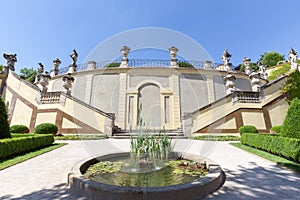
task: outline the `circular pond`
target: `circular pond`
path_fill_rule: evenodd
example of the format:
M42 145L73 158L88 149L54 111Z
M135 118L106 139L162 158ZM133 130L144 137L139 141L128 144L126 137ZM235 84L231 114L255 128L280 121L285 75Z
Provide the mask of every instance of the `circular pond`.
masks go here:
M89 199L178 199L199 199L214 191L223 185L225 179L225 175L219 165L207 159L199 156L188 154L184 154L177 152L173 152L170 160L163 163L158 163L159 168L151 162L142 167L142 170L136 167L136 163L129 159L131 153L123 153L109 154L85 161L75 166L73 172L69 174L69 181L72 191ZM204 164L205 161L209 165ZM180 160L175 160L180 157Z

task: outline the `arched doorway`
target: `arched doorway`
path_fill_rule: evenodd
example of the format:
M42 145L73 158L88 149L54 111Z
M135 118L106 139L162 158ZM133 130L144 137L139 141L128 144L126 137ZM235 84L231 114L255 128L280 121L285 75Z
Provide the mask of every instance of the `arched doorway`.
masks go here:
M161 104L160 89L157 85L153 84L145 84L139 88L138 101L138 118L137 124L139 125L143 124L147 127L152 128L161 128L161 109L162 111Z

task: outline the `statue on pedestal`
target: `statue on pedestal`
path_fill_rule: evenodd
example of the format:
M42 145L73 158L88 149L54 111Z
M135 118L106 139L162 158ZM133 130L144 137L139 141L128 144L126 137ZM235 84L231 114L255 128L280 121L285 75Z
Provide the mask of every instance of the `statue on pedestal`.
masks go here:
M10 69L8 70L15 71L15 67L13 66L15 66L15 62L17 62L17 54L5 54L4 52L3 56L7 61L7 67Z
M231 71L232 63L229 62L231 58L232 55L228 52L228 49L225 49L222 56L222 60L224 64L223 64L226 71Z
M268 75L266 71L266 67L263 62L264 61L259 61L257 64L259 68L261 77L262 78L266 80L268 79Z
M177 48L173 46L174 47L169 48L170 58L170 67L173 68L178 68L179 66L177 62L177 57L176 59L177 55L178 50L179 52L178 48Z
M297 53L292 47L288 53L288 59L291 64L291 69L296 69L298 67L297 60Z
M61 63L60 59L56 58L58 59L53 60L53 69L51 71L50 76L53 77L57 75L58 75L59 70L59 66Z
M122 56L121 65L118 67L129 67L128 62L128 55L131 49L129 47L125 46L123 46L120 50L122 54Z
M253 72L253 70L251 66L251 59L247 57L244 57L243 62L243 63L245 66L245 72L248 76L249 75Z
M72 73L76 72L77 65L78 55L78 54L74 48L73 51L71 55L69 56L71 57L73 62L71 62L73 63L69 65L69 69L67 73Z

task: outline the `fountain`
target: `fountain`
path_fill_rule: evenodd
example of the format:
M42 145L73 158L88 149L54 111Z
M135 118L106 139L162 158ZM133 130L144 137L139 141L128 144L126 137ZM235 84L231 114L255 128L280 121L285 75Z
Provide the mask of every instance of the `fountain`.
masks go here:
M159 137L146 134L138 134L136 138L131 138L130 152L108 154L84 161L75 166L73 172L69 174L69 182L72 191L89 199L184 199L199 199L216 190L223 185L225 179L225 175L220 166L208 159L200 156L179 152L173 152L174 143L165 134Z

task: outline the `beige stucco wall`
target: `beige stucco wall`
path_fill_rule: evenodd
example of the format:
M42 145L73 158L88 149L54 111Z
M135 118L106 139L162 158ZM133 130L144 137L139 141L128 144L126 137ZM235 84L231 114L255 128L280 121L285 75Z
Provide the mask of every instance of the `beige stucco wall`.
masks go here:
M24 125L28 127L29 127L32 114L32 109L28 106L19 100L17 100L16 103L14 110L13 117L12 117L10 125Z
M38 113L37 116L35 126L36 126L43 123L54 123L55 125L56 117L56 112L49 112L45 113Z
M285 99L282 99L281 101L269 108L269 113L272 126L281 125L282 125L287 113L288 108L289 106Z
M252 125L256 127L258 129L266 129L265 123L264 121L264 117L262 112L242 112L242 116L244 124L245 125Z

